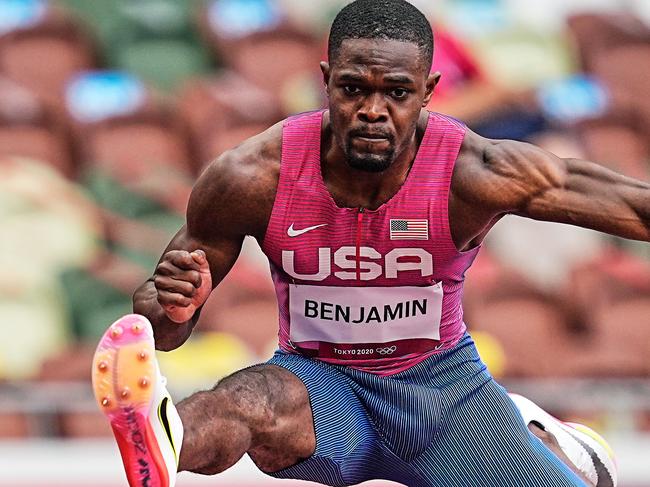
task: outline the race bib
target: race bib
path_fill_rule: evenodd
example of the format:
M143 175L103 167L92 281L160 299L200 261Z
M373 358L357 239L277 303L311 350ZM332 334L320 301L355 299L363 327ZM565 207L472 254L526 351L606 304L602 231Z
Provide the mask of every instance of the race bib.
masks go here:
M442 282L428 287L407 286L401 287L342 287L299 285L289 285L290 337L294 344L305 342L324 342L332 344L379 344L416 339L439 340L443 292Z

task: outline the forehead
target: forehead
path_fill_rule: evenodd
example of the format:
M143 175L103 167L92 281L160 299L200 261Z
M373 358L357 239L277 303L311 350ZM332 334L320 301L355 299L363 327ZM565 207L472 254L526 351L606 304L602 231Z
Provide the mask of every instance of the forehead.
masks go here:
M389 74L417 76L424 74L427 65L423 61L419 47L414 43L394 40L374 39L345 39L342 43L335 60L330 60L332 64L333 74L347 72L351 72L361 75Z

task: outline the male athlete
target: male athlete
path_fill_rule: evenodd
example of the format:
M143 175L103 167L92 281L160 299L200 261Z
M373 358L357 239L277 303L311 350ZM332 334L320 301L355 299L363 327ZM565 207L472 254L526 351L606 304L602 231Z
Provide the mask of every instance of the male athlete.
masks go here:
M200 177L190 199L186 224L169 245L154 274L134 295L134 313L114 323L100 343L93 366L95 393L114 430L131 486L165 487L174 485L177 469L212 475L229 468L247 452L261 470L276 477L302 479L335 486L353 485L371 479L388 479L409 486L615 486L615 467L603 441L586 428L560 423L521 397L510 398L485 369L464 326L461 302L463 279L489 229L506 214L577 225L633 239L650 241L650 185L626 178L590 162L561 158L525 143L483 139L452 118L424 111L441 74L430 74L433 46L430 24L420 12L404 0L358 0L345 7L333 22L329 42L329 63L321 63L330 109L292 117L219 157ZM234 264L246 234L256 238L269 259L279 302L280 349L268 363L240 371L220 381L213 390L196 393L173 407L154 357L154 347L172 351L189 338L203 303Z

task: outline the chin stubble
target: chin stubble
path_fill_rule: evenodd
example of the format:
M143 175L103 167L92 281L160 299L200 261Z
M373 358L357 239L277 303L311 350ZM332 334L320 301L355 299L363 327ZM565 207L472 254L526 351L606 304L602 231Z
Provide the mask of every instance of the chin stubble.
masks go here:
M365 172L374 173L380 173L385 171L391 166L392 160L392 155L378 156L370 156L372 155L361 156L347 155L347 164L354 169Z
M393 148L383 154L358 154L353 151L351 141L348 141L345 148L345 154L348 166L356 170L372 173L380 173L386 171L391 165L394 160L394 156L395 152Z

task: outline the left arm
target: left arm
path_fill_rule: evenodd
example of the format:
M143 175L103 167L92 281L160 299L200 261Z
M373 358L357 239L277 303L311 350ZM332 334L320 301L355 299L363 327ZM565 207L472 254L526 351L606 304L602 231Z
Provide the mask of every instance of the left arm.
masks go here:
M488 205L495 214L514 214L539 220L570 224L636 240L650 241L650 184L624 176L592 162L574 159L563 159L530 144L511 141L489 141L483 146L482 158L473 177L474 191L478 191L484 204Z

